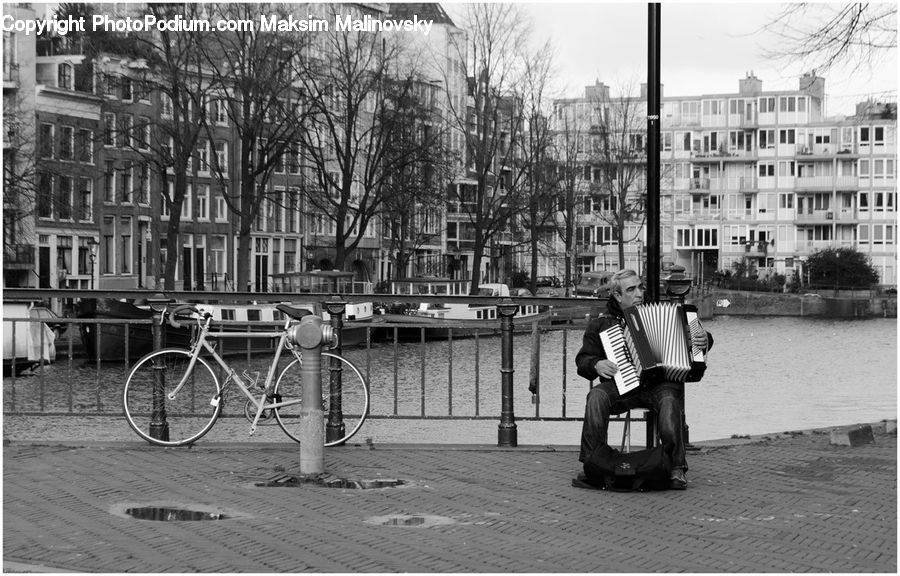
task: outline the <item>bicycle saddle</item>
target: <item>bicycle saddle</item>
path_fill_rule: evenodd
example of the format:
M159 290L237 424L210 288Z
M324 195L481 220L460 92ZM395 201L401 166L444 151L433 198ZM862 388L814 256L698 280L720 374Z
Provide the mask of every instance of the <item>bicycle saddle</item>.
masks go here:
M310 310L303 308L293 306L286 304L277 304L276 309L293 319L299 319L305 316L313 314Z

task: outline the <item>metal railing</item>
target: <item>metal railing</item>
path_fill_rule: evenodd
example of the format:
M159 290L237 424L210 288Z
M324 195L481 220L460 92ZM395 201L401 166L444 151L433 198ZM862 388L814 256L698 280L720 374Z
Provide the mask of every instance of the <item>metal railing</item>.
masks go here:
M331 321L340 331L365 330L361 345L337 350L359 367L370 384L372 399L369 419L469 420L498 420L498 444L516 446L516 420L577 421L583 418L584 400L591 383L577 375L574 360L585 325L585 315L591 307L595 313L604 304L596 300L561 298L511 298L381 295L386 301L413 303L424 301L497 306L496 320L476 322L448 320L424 325L413 317L392 317L390 323L377 315L372 322L344 321L340 315L331 315ZM4 415L118 415L121 411L121 388L136 359L129 351L129 338L138 331L147 331L152 319L57 318L53 320L63 337L57 340L55 361L38 363L26 374L4 375ZM103 325L121 326L125 353L117 360L102 361L98 344L90 357L79 333L86 328L99 334ZM232 364L255 371L254 365L267 363L264 350L249 342L227 352L237 356ZM264 301L316 301L326 305L335 299L328 294L278 294L231 295L234 300L244 296ZM44 300L50 297L97 297L98 291L14 290L16 296ZM170 293L181 301L220 300L222 294ZM525 304L547 306L546 311L535 317L521 318L516 315ZM223 417L243 417L243 403L225 403ZM275 326L272 322L221 322L224 328L230 323L261 330ZM4 318L4 324L34 322L38 319ZM530 402L517 408L515 398L530 397ZM446 332L440 339L430 339L435 328ZM359 296L346 295L342 302L361 301ZM105 297L122 295L118 293L102 293ZM637 414L632 420L644 420Z

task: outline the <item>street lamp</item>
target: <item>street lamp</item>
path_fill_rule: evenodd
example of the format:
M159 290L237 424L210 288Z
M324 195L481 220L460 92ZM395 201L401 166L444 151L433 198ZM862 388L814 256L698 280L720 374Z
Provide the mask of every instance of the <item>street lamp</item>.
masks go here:
M90 289L93 290L94 289L95 269L95 264L97 256L97 252L99 244L95 239L91 238L86 242L89 249L89 253L91 268L91 276Z

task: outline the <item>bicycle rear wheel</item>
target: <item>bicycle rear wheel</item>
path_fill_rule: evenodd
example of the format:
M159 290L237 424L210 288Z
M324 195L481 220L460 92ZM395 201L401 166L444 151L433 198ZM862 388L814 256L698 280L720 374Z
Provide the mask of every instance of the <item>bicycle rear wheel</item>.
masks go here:
M321 372L322 386L322 408L325 413L325 446L333 446L343 444L358 432L368 414L370 396L367 382L357 367L344 357L323 351ZM296 358L281 372L274 389L275 394L279 396L281 401L301 400L302 396L301 364ZM296 442L301 442L300 429L301 403L275 408L275 416L283 431ZM331 394L331 382L340 375L341 388L340 393Z
M129 424L137 434L152 444L163 446L179 446L193 443L204 435L212 428L222 409L223 400L220 396L220 385L214 372L206 361L198 357L194 366L185 383L172 399L168 396L176 388L187 372L191 356L189 351L181 349L164 349L150 353L137 362L129 374L124 387L123 398L124 415ZM154 395L165 412L154 415ZM157 377L161 379L157 385Z

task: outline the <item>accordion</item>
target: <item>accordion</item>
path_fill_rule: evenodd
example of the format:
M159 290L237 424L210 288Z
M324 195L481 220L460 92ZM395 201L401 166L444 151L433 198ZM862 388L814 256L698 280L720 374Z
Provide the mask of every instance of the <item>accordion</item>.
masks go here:
M701 380L706 367L706 355L704 350L693 346L691 335L704 329L700 325L697 307L690 305L665 302L628 307L624 310L625 328L617 325L600 332L600 338L608 358L616 363L619 369L614 378L620 394L624 395L642 385L663 381L678 382L693 382Z

